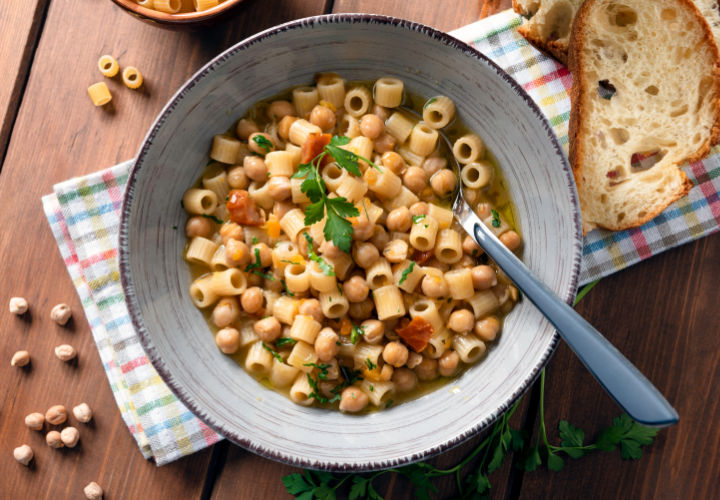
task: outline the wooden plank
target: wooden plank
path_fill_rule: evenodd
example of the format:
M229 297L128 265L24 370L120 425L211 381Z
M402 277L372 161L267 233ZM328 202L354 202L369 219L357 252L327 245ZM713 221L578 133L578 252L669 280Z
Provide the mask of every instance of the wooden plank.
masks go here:
M0 5L0 73L4 82L0 87L0 166L4 156L11 129L14 122L22 93L30 67L30 63L44 16L45 11L49 0L4 0Z
M715 393L720 381L720 350L718 292L717 280L720 275L720 235L716 234L653 258L601 281L578 306L579 312L602 332L649 378L677 409L680 415L679 425L661 431L654 444L644 450L642 459L637 462L621 460L619 452L597 452L578 461L568 460L564 469L557 473L544 470L524 474L521 499L556 499L596 498L611 499L640 498L714 498L720 483L720 430L717 425L719 408ZM597 436L598 431L609 424L621 411L604 392L565 345L561 345L549 367L547 377L545 411L551 442L559 443L555 426L560 419L566 419L576 426L584 428L588 438Z
M3 332L0 341L0 396L2 449L0 455L0 474L4 476L1 498L78 498L87 482L95 480L105 487L109 498L200 498L210 462L210 449L161 468L143 459L117 410L81 308L43 214L40 199L58 181L104 168L134 155L151 122L177 87L212 56L244 37L275 24L323 11L325 0L277 2L270 10L264 2L251 1L237 9L231 19L199 32L170 32L139 22L108 1L93 2L93 9L79 9L73 0L52 1L0 177L0 271L3 277L0 316ZM73 450L52 450L44 444L43 435L24 428L23 417L33 411L44 411L52 404L74 405L85 399L98 413L94 426L81 426L81 445ZM129 91L116 79L106 80L114 96L113 109L95 109L87 97L86 86L103 79L96 69L97 58L104 53L114 54L122 65L135 65L144 73L148 85L140 92ZM48 318L50 308L57 302L70 302L77 318L72 329L58 328ZM27 297L33 308L30 322L10 316L7 309L7 299L15 294ZM25 441L36 452L36 466L26 469L12 459L12 449ZM61 343L72 343L80 353L80 361L75 367L55 359L52 348ZM17 349L28 349L34 358L30 370L10 369L9 359Z

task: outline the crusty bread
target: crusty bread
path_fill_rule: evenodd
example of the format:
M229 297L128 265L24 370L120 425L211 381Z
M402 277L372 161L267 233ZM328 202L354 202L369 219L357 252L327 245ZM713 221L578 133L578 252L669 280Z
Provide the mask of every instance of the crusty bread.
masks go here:
M567 65L568 47L571 24L573 19L584 0L513 0L513 9L525 18L524 22L518 29L519 33L531 43ZM720 46L720 11L719 0L694 0L695 4L709 23L716 40ZM645 5L652 4L649 0Z
M644 0L587 0L577 12L570 38L569 67L573 75L570 124L570 158L579 194L585 232L597 227L620 230L641 225L654 217L670 204L688 192L693 184L676 165L703 157L720 136L720 55L708 25L690 0L656 0L650 4Z

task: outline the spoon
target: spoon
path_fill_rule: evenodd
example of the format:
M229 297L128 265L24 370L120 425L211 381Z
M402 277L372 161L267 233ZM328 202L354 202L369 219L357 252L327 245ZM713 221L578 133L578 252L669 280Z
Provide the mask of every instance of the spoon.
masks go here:
M590 372L621 408L634 420L644 425L662 427L674 424L679 420L678 413L644 375L589 323L557 296L528 269L486 226L470 207L464 197L460 179L460 168L453 154L449 139L439 130L440 136L450 152L449 157L457 181L454 194L453 213L465 230L497 265L550 322ZM418 115L414 110L403 107L405 111Z

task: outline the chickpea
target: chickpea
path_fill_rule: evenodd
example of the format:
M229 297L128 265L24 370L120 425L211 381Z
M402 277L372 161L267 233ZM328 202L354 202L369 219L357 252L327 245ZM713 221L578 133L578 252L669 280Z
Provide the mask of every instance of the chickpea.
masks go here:
M39 431L37 430L42 430L45 420L44 415L38 412L34 412L26 416L24 420L25 424L29 429Z
M341 347L337 344L339 341L339 337L335 331L331 328L323 328L316 337L314 345L315 351L320 361L327 362L331 361L338 353Z
M28 311L28 303L26 299L22 297L12 297L9 302L9 311L13 314L17 315L21 315Z
M289 198L291 193L291 187L289 178L284 176L273 176L267 181L268 189L268 195L278 202Z
M103 490L98 483L92 482L84 487L83 491L85 495L88 500L102 500L104 494Z
M252 155L244 157L243 166L245 170L245 175L252 180L258 182L265 182L267 179L267 173L268 171L264 159L260 157Z
M238 123L236 129L236 133L239 139L244 141L248 139L252 134L259 132L259 128L256 123L252 120L248 119L241 119Z
M257 287L263 284L263 280L264 281L262 277L256 274L252 273L248 274L246 274L246 278L248 287Z
M387 217L386 222L387 229L390 231L406 232L410 229L412 221L409 208L403 206L395 209L390 212Z
M476 322L474 329L476 335L482 340L486 342L491 342L495 340L500 330L500 323L497 316L492 315L484 318Z
M438 370L441 376L450 377L454 375L457 371L459 363L459 355L454 351L445 351L438 361Z
M405 172L403 176L403 184L411 191L417 194L425 188L427 184L427 179L425 171L421 168L416 166L410 166Z
M396 145L396 139L388 133L384 133L375 140L374 145L375 150L379 153L384 153L388 152L393 151Z
M385 329L385 325L381 321L374 319L369 319L364 321L363 321L361 325L363 333L363 337L366 342L370 344L377 344L383 340Z
M78 429L74 427L70 426L63 429L60 433L61 440L64 445L69 448L74 448L78 442L80 437Z
M27 365L30 361L30 357L29 352L25 350L21 350L16 352L11 359L11 366L15 366L22 367Z
M264 299L262 291L259 287L254 286L246 289L241 295L240 302L243 310L249 314L255 314L262 308Z
M272 121L278 121L287 116L295 115L295 109L292 103L286 100L278 100L271 102L267 109L267 114L268 118Z
M411 216L423 215L427 215L429 208L427 203L423 202L417 202L410 206L409 212Z
M465 334L471 331L475 322L474 314L470 311L466 309L459 309L452 312L448 321L448 327L452 330L458 333Z
M476 264L476 260L465 253L460 259L460 260L452 264L452 269L459 269L472 268Z
M72 360L77 356L77 352L73 346L66 344L55 347L54 351L57 358L64 362L68 362Z
M251 247L251 254L253 257L253 261L257 259L256 254L256 249L259 253L261 266L262 268L269 267L272 263L272 251L268 245L264 243L257 243Z
M273 208L273 213L279 221L283 216L296 207L292 202L281 201L274 203Z
M463 252L474 257L481 255L483 251L474 239L467 234L462 243L462 248Z
M60 425L67 420L67 412L66 408L62 405L54 405L47 410L45 415L45 419L49 424L54 425Z
M251 134L248 140L248 145L251 152L264 156L269 152L275 151L275 145L271 136L268 133L259 132ZM268 142L262 141L259 137L263 136Z
M429 157L423 162L422 167L428 177L432 177L436 173L446 168L447 162L444 158L440 157Z
M421 381L428 381L437 378L438 374L438 364L437 360L425 357L423 357L421 362L414 369L416 374Z
M240 241L244 240L244 231L242 227L238 224L234 222L227 222L220 226L219 233L225 245L231 239L240 240Z
M324 131L332 130L335 126L336 122L336 118L335 114L332 110L325 106L318 104L311 110L309 121L313 124L319 127Z
M235 297L225 297L216 304L211 314L211 318L213 322L217 327L222 328L229 326L234 321L238 318L240 311L240 307Z
M376 225L375 230L371 239L370 242L375 246L378 251L382 250L389 241L389 236L387 232L384 227L380 225Z
M281 273L280 275L277 271L273 271L269 274L272 278L267 277L263 279L263 289L280 293L284 291L284 287L281 280L284 279L284 275Z
M468 203L468 204L472 206L476 204L480 196L480 192L478 190L474 189L468 189L466 188L463 193L465 198Z
M388 168L397 175L400 175L404 171L407 166L403 158L399 154L394 151L388 151L383 154L381 158L382 165Z
M360 302L364 300L368 297L369 289L367 282L361 276L354 276L343 283L343 293L349 302Z
M442 262L433 257L426 264L427 267L434 268L439 271L443 273L448 271L450 269L450 265L446 263ZM433 272L435 271L431 271L429 272Z
M399 341L392 341L385 345L382 355L385 362L397 368L401 367L407 363L409 352L406 346Z
M250 251L246 243L235 239L230 239L225 244L225 259L228 265L243 267L250 263L252 259Z
M341 257L344 252L335 246L335 244L331 241L324 241L319 248L319 252L324 256L328 258L333 259Z
M387 261L394 263L398 263L402 262L407 259L409 250L409 246L407 242L403 240L399 239L395 239L388 243L383 250L383 254Z
M373 234L374 230L374 225L370 223L366 216L361 215L361 217L357 218L353 224L353 232L352 237L354 240L365 241L371 238Z
M46 444L52 448L59 448L63 447L62 436L61 438L61 433L55 430L51 430L46 435Z
M34 455L32 449L28 445L24 444L18 447L13 450L13 455L16 461L17 461L23 465L27 466L32 459Z
M435 173L430 180L430 184L433 190L438 196L442 197L450 193L454 190L456 183L456 178L453 172L447 169L443 169Z
M509 250L514 251L520 247L521 243L521 238L514 230L510 230L500 235L499 239Z
M367 318L371 316L374 308L374 301L367 297L364 301L358 302L350 303L348 313L350 317L356 320L362 320Z
M375 104L372 109L372 114L373 114L379 117L383 122L387 120L389 117L389 111L384 107L377 104Z
M227 180L230 187L234 189L246 189L249 183L243 166L239 165L229 168L227 175Z
M254 323L254 331L262 341L268 342L272 342L281 336L281 326L277 318L271 316Z
M417 376L414 371L407 368L399 368L394 371L393 375L392 380L395 385L396 390L399 392L406 392L410 391L416 387L417 383Z
M188 238L193 238L198 236L209 239L213 233L212 221L209 219L198 215L189 218L186 223L185 228L185 233Z
M423 356L418 353L414 352L410 352L408 357L407 366L408 368L412 369L418 366L422 361L423 360Z
M421 285L422 292L427 296L433 298L444 297L448 295L449 291L447 283L443 275L439 270L436 273L430 266L427 273L423 278Z
M238 330L232 327L227 327L219 330L215 336L215 343L222 352L226 354L233 354L240 348L240 335Z
M476 212L479 218L484 219L485 219L491 215L491 210L492 210L491 206L487 203L481 203L476 206Z
M352 413L360 411L366 407L369 401L368 396L357 387L348 387L342 391L339 406L340 411Z
M363 136L373 140L377 139L385 130L384 120L378 116L373 114L365 114L360 120L360 130Z
M278 134L282 139L287 141L289 137L289 132L290 128L294 122L299 118L289 115L282 118L278 124Z
M495 270L491 267L487 265L479 265L472 268L471 272L473 284L473 287L477 290L485 290L494 286L497 285L497 276Z
M82 423L88 423L92 419L93 413L90 407L85 403L81 403L73 408L73 414L76 419L77 420Z

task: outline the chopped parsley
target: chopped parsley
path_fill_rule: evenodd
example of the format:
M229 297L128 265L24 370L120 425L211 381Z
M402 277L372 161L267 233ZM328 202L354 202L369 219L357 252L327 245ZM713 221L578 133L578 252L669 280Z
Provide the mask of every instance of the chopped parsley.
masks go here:
M285 294L291 297L293 297L295 294L288 289L286 282L284 279L282 279L280 280Z
M372 362L369 358L366 358L365 362L369 370L373 370L378 367L377 366L376 364Z
M259 270L263 268L261 261L260 255L260 251L258 248L254 248L255 262L248 264L245 269L245 272L251 272L270 281L274 281L275 277L269 273L264 273Z
M431 98L424 104L423 109L427 108L428 106L437 101L437 98Z
M420 214L418 215L414 215L412 216L412 220L413 224L417 224L418 223L422 220L426 218L426 215L424 214Z
M398 285L402 285L406 280L408 276L412 273L415 266L415 261L410 261L410 263L408 267L401 273L401 278L398 283Z
M277 339L275 343L278 348L283 347L287 345L292 345L296 344L297 340L287 337L282 337Z
M316 368L320 370L318 374L318 378L322 380L327 380L328 372L328 368L329 368L333 365L327 364L319 364L319 365L315 363L306 363L302 366L307 366Z
M257 244L259 241L257 237L253 236L251 242L252 240L252 244Z
M369 386L369 391L372 392L374 391L374 387L371 383Z
M388 401L385 406L386 409L390 407L394 402L395 401L391 399L391 400Z
M491 209L492 219L492 226L498 229L501 225L501 223L498 212L494 209Z
M262 347L266 350L271 353L273 357L281 363L285 362L284 361L281 355L276 351L263 342L262 343Z
M177 225L173 225L172 228L173 230L177 230L178 228L178 226Z
M353 323L351 323L352 327L351 331L350 340L352 344L356 344L358 342L360 335L363 335L365 327L361 325L362 326L358 326Z
M268 152L272 151L273 147L273 145L271 141L264 136L262 135L257 135L253 137L253 141L261 148L264 149Z
M303 234L308 243L308 256L310 260L316 262L324 275L329 276L335 276L332 266L314 252L312 239L308 233L304 232Z
M223 224L223 220L211 214L202 214L202 217L210 219L219 224Z

